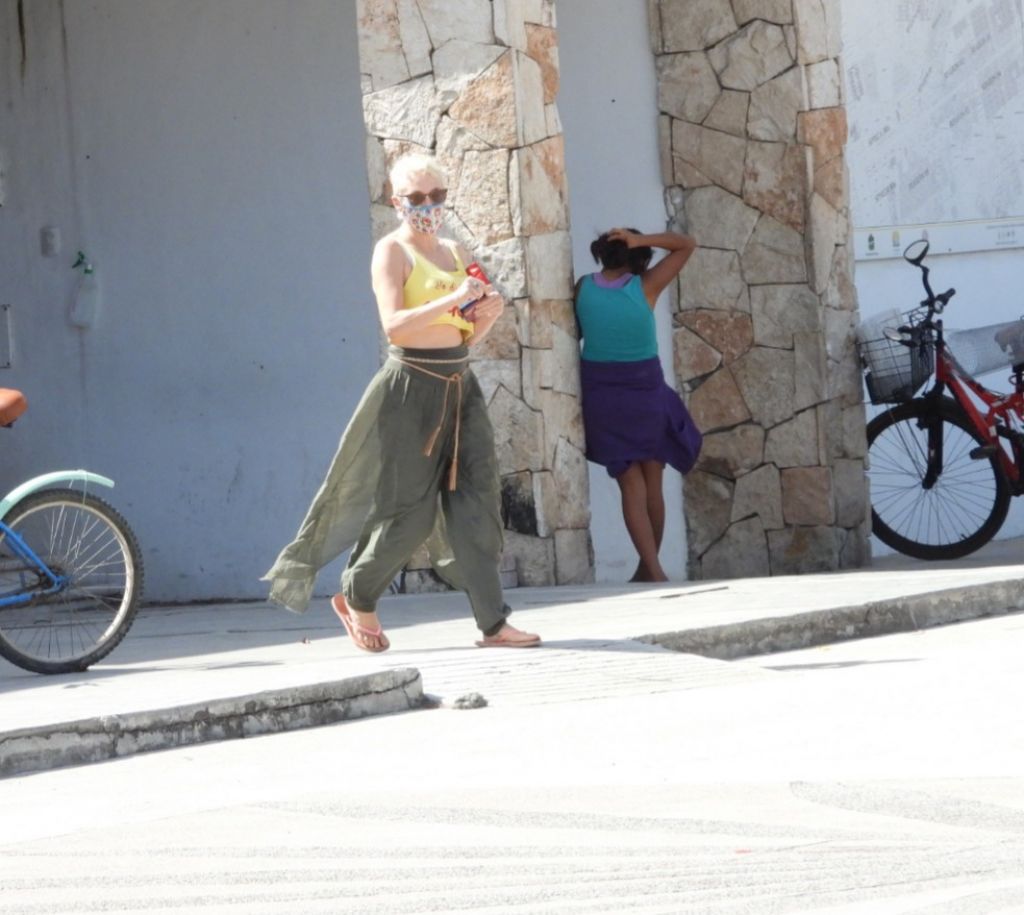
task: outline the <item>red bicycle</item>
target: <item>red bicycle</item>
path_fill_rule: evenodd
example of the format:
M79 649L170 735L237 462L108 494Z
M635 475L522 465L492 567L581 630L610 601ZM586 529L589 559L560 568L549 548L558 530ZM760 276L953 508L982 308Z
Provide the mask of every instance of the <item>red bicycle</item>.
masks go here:
M871 402L890 406L869 421L867 431L873 533L893 549L910 556L928 560L959 558L977 550L994 536L1005 521L1011 497L1024 493L1024 319L965 331L945 331L940 316L956 290L933 294L924 260L930 246L923 240L911 244L904 252L905 260L921 269L926 298L919 307L902 315L896 312L860 324L856 341ZM1013 392L1005 395L984 387L973 376L1010 365ZM922 391L930 377L935 383Z

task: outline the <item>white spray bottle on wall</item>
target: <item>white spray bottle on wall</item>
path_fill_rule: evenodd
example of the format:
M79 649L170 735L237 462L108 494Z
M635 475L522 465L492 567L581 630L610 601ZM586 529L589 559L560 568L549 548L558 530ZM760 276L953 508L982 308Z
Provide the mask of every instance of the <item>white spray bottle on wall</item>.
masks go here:
M73 270L81 268L82 272L77 281L69 313L69 320L75 326L84 328L91 327L95 321L99 304L101 293L93 264L89 261L84 252L79 251L77 260L72 266Z

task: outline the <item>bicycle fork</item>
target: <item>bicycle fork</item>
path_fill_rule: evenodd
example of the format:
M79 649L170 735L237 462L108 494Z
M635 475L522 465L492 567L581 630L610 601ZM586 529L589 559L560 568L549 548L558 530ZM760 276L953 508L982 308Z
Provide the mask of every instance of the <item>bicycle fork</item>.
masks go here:
M942 416L936 411L918 421L918 426L927 432L927 449L925 474L922 479L922 488L926 490L932 490L943 470L943 451L944 439L943 428L944 424Z

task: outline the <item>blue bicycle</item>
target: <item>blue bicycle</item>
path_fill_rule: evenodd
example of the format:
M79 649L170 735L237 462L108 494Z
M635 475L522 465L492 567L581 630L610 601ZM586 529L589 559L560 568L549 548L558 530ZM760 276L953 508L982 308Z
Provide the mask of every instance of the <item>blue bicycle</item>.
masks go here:
M113 487L113 480L84 470L51 472L23 483L0 500L0 655L28 671L50 674L84 670L114 649L122 641L133 621L141 598L143 570L137 542L125 519L112 507L87 491L90 485ZM9 426L26 410L26 401L19 391L0 389L0 425Z

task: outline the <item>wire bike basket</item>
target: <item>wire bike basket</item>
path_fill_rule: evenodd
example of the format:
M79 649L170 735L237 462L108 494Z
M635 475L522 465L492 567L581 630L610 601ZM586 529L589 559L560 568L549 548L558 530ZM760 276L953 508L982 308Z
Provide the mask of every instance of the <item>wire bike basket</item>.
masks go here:
M932 332L919 326L927 313L921 308L902 313L894 308L864 321L857 327L855 339L858 353L865 375L865 381L871 403L875 405L897 403L910 400L931 375L935 366L935 344Z

